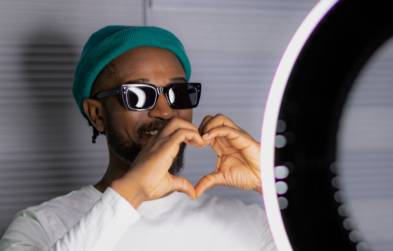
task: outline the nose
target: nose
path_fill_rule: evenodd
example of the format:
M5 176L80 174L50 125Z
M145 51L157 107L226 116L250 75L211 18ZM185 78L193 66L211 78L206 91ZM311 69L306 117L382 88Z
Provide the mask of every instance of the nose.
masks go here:
M148 112L149 117L162 119L166 120L170 119L176 115L175 112L176 111L169 106L165 96L164 93L160 93L157 101L155 106Z

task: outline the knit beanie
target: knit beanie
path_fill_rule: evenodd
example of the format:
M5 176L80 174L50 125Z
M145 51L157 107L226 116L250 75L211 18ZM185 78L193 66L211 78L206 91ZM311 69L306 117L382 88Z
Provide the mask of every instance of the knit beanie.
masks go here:
M118 56L129 50L137 47L146 46L161 48L166 49L172 52L178 57L184 68L187 80L189 80L191 73L191 67L183 46L179 39L175 35L168 31L157 27L135 26L107 26L92 34L84 46L81 56L76 69L72 91L77 104L83 116L87 119L83 109L83 100L90 97L91 90L94 82L101 70L112 60Z

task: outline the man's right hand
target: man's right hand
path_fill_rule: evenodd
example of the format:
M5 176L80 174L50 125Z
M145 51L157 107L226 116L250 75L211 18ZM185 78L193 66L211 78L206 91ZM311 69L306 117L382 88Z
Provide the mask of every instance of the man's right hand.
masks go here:
M194 188L189 181L183 178L171 175L168 171L174 159L178 153L180 145L183 142L189 145L193 145L196 147L205 147L207 144L201 137L196 126L186 121L180 119L174 118L158 133L150 139L142 149L135 160L132 164L129 171L120 179L113 182L110 186L130 203L136 210L143 201L152 200L160 198L171 192L176 191L182 192L188 195L191 199L195 199L196 196Z

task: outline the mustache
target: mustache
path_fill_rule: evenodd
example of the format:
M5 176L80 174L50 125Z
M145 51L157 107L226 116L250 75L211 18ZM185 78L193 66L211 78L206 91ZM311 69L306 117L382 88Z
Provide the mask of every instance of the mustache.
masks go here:
M159 131L168 124L169 120L155 120L155 121L145 124L139 127L137 131L138 135L141 137L144 135L143 132L148 131L158 130Z

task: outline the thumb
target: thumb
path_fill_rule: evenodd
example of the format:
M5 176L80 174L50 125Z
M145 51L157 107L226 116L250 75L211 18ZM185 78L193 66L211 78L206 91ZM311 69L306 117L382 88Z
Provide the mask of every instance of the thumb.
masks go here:
M218 185L222 185L223 182L219 182L223 180L223 174L221 173L213 173L205 176L199 181L195 187L195 189L196 197L200 197L205 191L213 187Z
M194 188L189 181L184 178L179 177L171 175L172 181L172 187L171 191L176 191L184 193L188 195L190 199L194 200L196 197L195 190Z

